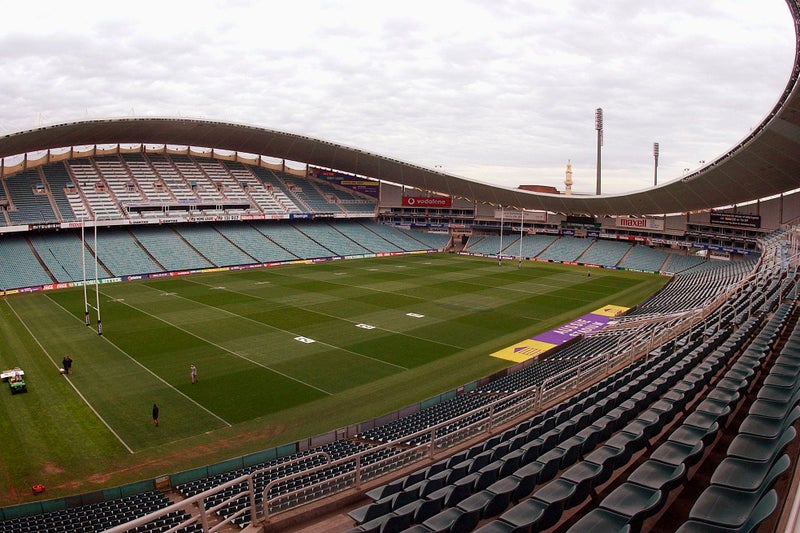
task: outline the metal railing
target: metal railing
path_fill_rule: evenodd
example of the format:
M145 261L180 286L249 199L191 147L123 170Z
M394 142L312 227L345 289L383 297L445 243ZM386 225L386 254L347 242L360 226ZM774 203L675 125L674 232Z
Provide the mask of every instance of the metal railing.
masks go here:
M583 385L608 375L652 352L654 348L679 337L716 312L721 316L726 304L735 293L762 279L763 256L751 274L716 297L707 305L661 321L645 320L642 325L665 325L656 335L654 330L648 339L622 340L613 353L597 356L545 380L539 388L532 386L517 392L503 395L493 402L433 426L335 461L325 451L307 455L238 477L155 512L111 529L110 533L122 533L138 526L144 525L172 513L182 511L192 516L176 522L166 533L199 523L206 532L218 532L240 517L248 513L250 523L268 522L279 514L349 489L359 490L364 483L424 460L433 460L439 452L452 448L524 414L533 414L563 396L571 395ZM262 490L258 491L256 478L298 462L307 461L321 455L326 459L323 464L269 482ZM245 488L221 499L217 504L206 508L205 499L220 499L217 495L240 484L245 484ZM307 479L297 489L281 491L277 488L294 480ZM212 517L225 507L234 507L234 512L219 518Z

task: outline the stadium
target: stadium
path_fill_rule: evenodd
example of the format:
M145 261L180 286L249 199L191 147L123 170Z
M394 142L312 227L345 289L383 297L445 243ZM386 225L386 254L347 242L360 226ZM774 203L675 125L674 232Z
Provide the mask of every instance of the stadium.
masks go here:
M344 145L252 125L180 118L87 119L0 136L0 340L2 380L0 532L159 531L533 532L538 531L795 531L799 529L800 311L797 304L800 244L800 2L786 0L795 24L795 63L786 87L763 121L727 153L679 179L629 194L574 195L494 186Z

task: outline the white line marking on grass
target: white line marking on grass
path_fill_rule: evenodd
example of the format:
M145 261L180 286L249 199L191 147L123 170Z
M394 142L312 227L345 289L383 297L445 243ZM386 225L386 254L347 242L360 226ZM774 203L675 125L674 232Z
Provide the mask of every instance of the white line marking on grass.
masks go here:
M205 411L215 418L219 420L229 427L233 427L228 421L224 419L176 388L157 374L137 360L120 347L111 341L105 336L101 336L102 340L106 341L113 347L147 372L180 395L182 396L198 407ZM52 302L80 322L80 318L76 317L48 295L47 296ZM131 307L129 304L123 304Z
M240 319L249 321L262 326L291 335L296 336L297 333L282 329L275 326L233 313L224 309L207 304L195 301L187 298L181 297L197 305L202 305ZM405 370L409 368L392 363L337 346L321 341L316 341L324 346L383 364ZM347 322L353 323L353 321L347 320L342 318L297 306L295 308L313 312L318 314ZM230 290L229 293L240 294L249 297L254 297L253 295ZM184 281L204 286L206 285L194 280L184 279ZM277 373L281 373L265 365L261 365ZM383 330L388 332L397 333L390 330ZM148 287L154 290L159 290L152 287ZM299 382L303 381L292 378ZM417 337L410 336L412 339ZM256 297L261 300L265 299ZM435 343L437 341L429 341Z
M461 350L468 349L464 347L441 342L431 339L425 338L386 328L378 328L382 331L431 343ZM355 321L334 315L328 314L315 309L310 309L300 306L294 306L294 308L311 312L338 320L351 323L355 323ZM360 288L383 294L399 295L424 301L424 298L417 296L409 296L405 294L394 291L389 291L367 287L358 286ZM371 357L325 343L322 344L376 361L382 362L408 371L408 368ZM231 290L230 292L253 298L264 299L253 295ZM183 281L208 286L195 280L184 278ZM262 324L271 328L291 334L295 334L267 324ZM209 306L215 309L228 313L228 311L217 307ZM234 316L240 317L241 316L231 313ZM346 284L342 286L348 287ZM289 307L284 305L283 307Z
M69 378L65 376L65 378L76 393L81 399L110 432L111 432L130 454L134 454L134 452L127 444L93 407ZM5 300L8 306L23 326L34 341L53 364L57 370L60 368L57 363L49 353L11 305L10 300Z
M332 393L277 370L218 344L208 340L184 328L132 305L126 303L127 306L196 338L227 353L273 372L286 378L292 380L319 391L327 395L334 395ZM238 318L255 322L255 323L271 327L267 325L222 309L188 299L179 295L178 297L191 302L196 305L203 305ZM158 291L158 289L144 285L146 287ZM272 328L277 330L279 328Z

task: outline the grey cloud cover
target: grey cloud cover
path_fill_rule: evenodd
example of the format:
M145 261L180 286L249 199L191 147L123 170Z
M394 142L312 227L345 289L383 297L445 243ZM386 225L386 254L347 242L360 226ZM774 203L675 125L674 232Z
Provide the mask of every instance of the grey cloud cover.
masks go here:
M683 1L654 3L629 0L594 2L586 0L542 1L332 2L301 0L294 2L138 2L127 6L97 2L75 2L60 6L37 0L7 7L7 20L30 21L0 29L0 57L5 75L0 80L0 134L71 120L134 115L199 117L247 123L315 136L429 166L442 165L449 172L503 185L539 183L562 187L564 165L572 159L578 191L593 192L595 150L594 109L602 106L605 113L604 192L619 192L648 187L652 179L652 142L661 143L660 179L672 179L727 150L764 117L785 85L793 61L794 39L789 13L782 0Z

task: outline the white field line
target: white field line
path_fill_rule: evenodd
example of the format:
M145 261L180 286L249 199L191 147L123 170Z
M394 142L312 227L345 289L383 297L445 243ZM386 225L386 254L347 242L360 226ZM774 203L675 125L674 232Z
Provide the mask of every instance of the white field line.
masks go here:
M277 370L266 365L234 351L219 344L204 338L180 326L142 309L125 301L123 305L132 308L152 318L181 331L193 337L219 349L229 354L247 361L279 375L319 391L327 395L332 395L332 393ZM217 308L212 306L207 306L213 309L222 311L238 318L249 320L247 317L242 317ZM202 305L208 304L200 304L192 300L188 300L195 304ZM157 291L157 290L144 284L144 286ZM184 299L183 297L177 295L174 297Z
M65 376L65 378L75 392L94 414L118 440L130 454L134 454L134 452L127 444L94 408L91 404L82 394L72 381ZM10 300L5 300L8 306L23 326L34 341L52 362L57 370L60 369L58 364L44 347L39 340L33 333L25 322L11 305Z
M182 392L150 369L141 363L116 344L111 341L106 337L102 336L103 340L111 345L115 349L150 374L159 381L195 405L223 423L228 427L232 427L232 424L207 408L189 396ZM80 322L80 318L76 317L57 302L51 299L48 294L48 297L52 302Z

